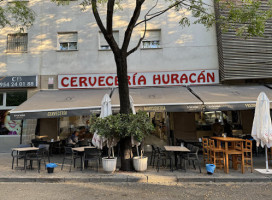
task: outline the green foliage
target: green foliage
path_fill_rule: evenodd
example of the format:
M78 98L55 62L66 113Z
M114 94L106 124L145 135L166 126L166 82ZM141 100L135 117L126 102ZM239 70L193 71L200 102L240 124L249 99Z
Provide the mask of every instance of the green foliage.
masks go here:
M98 117L94 116L91 116L90 121L90 125L92 133L93 132L97 131L98 134L110 140L114 138L124 138L132 135L137 141L141 142L145 136L154 131L154 127L146 113L142 111L140 111L136 114L121 114L111 115L107 117L103 118Z
M30 9L27 5L27 2L13 1L15 2L9 2L0 6L0 25L2 28L6 26L10 26L14 27L18 26L22 27L28 27L32 25L35 19L35 15L34 11ZM0 3L4 1L2 0L0 0Z

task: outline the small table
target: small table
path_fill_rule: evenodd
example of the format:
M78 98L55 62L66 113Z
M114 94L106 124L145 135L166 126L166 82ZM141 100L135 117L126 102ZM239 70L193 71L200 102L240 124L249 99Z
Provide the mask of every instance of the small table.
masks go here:
M222 142L226 143L225 144L223 149L224 149L226 164L225 172L228 173L229 173L229 165L228 161L229 155L233 154L232 153L232 150L228 149L228 145L229 141L233 146L235 143L236 142L241 142L245 141L245 140L240 138L226 137L212 137L210 138L218 141L218 148L222 148L221 143ZM243 160L243 154L241 151L242 157L242 162ZM242 142L242 146L241 148L243 149L243 144ZM242 164L243 166L243 163Z
M80 153L81 163L81 168L83 171L84 167L83 159L85 148L97 148L93 146L84 146L82 147L78 147L72 148L72 150Z
M175 164L177 170L177 152L190 152L190 150L188 148L179 146L164 146L165 150L167 151L174 152L175 156Z

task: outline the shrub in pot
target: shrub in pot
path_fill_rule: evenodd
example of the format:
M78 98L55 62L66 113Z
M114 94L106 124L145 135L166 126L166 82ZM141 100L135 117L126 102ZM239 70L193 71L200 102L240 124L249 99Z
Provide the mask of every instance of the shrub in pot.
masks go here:
M125 138L131 137L133 141L142 142L144 137L148 134L154 130L154 127L150 120L150 119L146 113L140 110L137 114L121 114L111 115L104 118L100 118L98 117L92 116L90 120L91 131L93 132L97 131L98 135L104 137L107 142L107 145L109 149L107 158L104 158L104 160L117 159L110 155L115 152L110 150L115 146L120 139ZM147 163L147 159L142 156L138 158Z

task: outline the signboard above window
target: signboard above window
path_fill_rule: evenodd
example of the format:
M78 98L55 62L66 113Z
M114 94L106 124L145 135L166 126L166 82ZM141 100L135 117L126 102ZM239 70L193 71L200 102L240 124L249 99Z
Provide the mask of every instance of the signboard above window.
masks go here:
M128 73L128 81L129 87L140 87L147 86L151 87L162 86L175 86L194 85L219 84L219 77L218 70L195 70L191 71L183 71L161 72L146 72L132 73ZM105 88L118 87L118 79L116 74L87 74L83 75L58 75L58 89L66 89L101 88Z
M0 88L26 88L37 87L38 85L37 76L5 76L7 77L0 76Z

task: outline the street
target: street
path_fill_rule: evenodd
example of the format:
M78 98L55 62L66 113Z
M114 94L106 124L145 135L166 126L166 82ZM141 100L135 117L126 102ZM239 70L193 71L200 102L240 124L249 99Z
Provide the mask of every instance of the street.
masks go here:
M102 199L111 200L136 199L154 199L158 200L173 199L188 199L200 200L211 199L215 200L230 199L249 200L258 199L262 200L271 199L272 193L272 183L213 183L190 183L168 184L161 185L141 183L0 183L0 200L18 200L16 199L25 200L56 200L93 199L98 200Z

